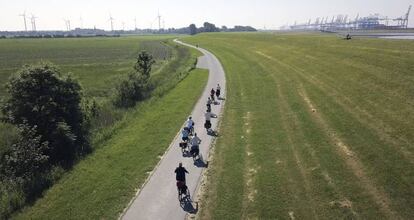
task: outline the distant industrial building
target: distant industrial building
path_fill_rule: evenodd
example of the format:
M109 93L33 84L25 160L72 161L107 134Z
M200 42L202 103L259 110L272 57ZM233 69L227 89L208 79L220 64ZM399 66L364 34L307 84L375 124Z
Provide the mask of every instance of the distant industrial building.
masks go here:
M353 19L349 18L348 15L340 15L331 17L321 17L317 18L313 23L311 19L308 22L299 24L295 23L294 25L287 25L280 28L283 30L315 30L326 31L349 30L362 30L385 29L407 29L408 25L409 17L412 5L410 5L407 12L403 16L396 18L390 18L387 16L383 16L379 14L375 14L365 17L360 17L359 14Z

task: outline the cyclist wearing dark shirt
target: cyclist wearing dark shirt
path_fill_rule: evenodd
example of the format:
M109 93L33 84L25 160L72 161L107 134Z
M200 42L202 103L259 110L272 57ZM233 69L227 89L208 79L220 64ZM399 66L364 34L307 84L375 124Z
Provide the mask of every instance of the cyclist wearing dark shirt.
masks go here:
M187 172L187 174L189 173L182 165L182 163L179 163L179 168L178 166L175 170L176 176L176 180L179 181L185 182L186 181L185 176Z

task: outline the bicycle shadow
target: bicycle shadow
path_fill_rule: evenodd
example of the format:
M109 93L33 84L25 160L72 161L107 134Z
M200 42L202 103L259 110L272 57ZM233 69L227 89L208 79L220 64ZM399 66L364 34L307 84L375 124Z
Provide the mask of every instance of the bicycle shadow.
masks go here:
M182 155L184 158L188 158L192 157L192 156L189 150L185 150L182 154Z
M198 202L196 202L192 201L191 197L192 196L188 195L187 196L183 198L180 202L180 205L183 210L184 211L190 214L196 214L198 211ZM193 203L194 204L195 202L195 207L194 207Z
M207 131L207 135L214 137L218 137L219 136L218 132L211 129Z
M200 154L198 158L194 161L194 165L199 168L207 168L208 166L208 160L206 163L203 159L202 155Z

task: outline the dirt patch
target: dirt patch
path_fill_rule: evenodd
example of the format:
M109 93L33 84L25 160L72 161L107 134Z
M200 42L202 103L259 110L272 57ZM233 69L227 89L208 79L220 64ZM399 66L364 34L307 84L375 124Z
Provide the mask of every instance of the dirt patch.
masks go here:
M292 220L295 220L294 212L292 211L291 211L287 214L289 214L289 218Z
M243 205L244 211L242 216L245 218L250 219L255 217L249 216L249 214L246 210L253 204L256 198L257 192L255 188L254 183L256 176L257 173L260 168L261 167L256 166L252 160L253 158L252 157L254 154L251 148L251 146L249 142L249 138L251 131L250 121L252 117L252 113L248 111L243 117L244 123L244 127L243 127L246 144L246 163L244 180L245 182L245 191L247 199L244 200Z
M255 51L256 53L267 58L267 59L274 60L274 58L260 51Z
M326 181L327 181L328 185L333 186L334 184L333 185L333 180L332 179L326 171L322 172L322 175Z

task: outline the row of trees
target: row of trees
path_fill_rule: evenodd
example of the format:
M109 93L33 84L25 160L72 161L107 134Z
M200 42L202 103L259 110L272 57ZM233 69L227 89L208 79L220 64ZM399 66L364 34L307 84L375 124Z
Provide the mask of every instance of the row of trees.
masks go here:
M253 32L257 31L256 29L250 26L236 26L233 28L227 28L226 26L222 26L221 28L216 27L215 24L209 23L210 22L205 22L202 27L198 28L197 28L195 24L191 24L188 28L188 32L190 35L194 35L198 33L209 32Z

